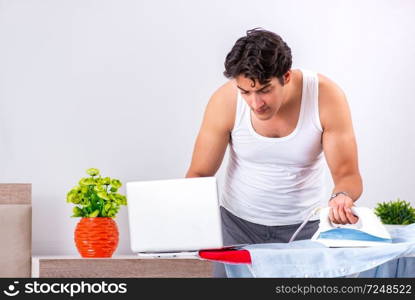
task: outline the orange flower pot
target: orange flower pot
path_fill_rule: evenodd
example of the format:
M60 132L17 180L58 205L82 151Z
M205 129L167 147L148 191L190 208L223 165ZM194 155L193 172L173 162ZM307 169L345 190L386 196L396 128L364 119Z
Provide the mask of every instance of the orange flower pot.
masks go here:
M116 222L112 218L106 217L95 217L91 218L81 218L76 227L74 238L76 246L82 257L87 258L98 258L111 257L118 246L119 234Z

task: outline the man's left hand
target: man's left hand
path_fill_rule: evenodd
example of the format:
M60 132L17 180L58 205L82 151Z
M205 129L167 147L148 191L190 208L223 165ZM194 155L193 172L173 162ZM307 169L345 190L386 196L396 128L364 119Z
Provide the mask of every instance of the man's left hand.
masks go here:
M358 222L358 217L352 214L351 208L354 204L353 200L349 197L343 194L340 194L330 200L329 203L330 210L329 213L329 218L332 223L339 224L354 224Z

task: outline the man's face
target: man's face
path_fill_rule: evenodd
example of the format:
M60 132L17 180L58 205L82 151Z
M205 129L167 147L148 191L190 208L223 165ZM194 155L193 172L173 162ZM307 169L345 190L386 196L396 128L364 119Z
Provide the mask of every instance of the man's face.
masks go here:
M254 83L250 78L240 75L235 78L235 79L242 96L257 118L261 120L267 120L276 115L281 106L281 105L284 100L286 83L283 87L278 79L274 76L267 84L261 85L256 79ZM288 83L290 75L288 71L284 76L284 82Z

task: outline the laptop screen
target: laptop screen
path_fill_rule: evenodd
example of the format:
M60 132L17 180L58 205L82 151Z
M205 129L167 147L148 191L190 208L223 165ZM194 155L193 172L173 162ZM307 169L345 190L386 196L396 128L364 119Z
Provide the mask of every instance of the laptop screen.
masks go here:
M149 181L127 182L128 212L131 248L133 252L173 252L220 248L223 247L217 184L216 177L199 177Z

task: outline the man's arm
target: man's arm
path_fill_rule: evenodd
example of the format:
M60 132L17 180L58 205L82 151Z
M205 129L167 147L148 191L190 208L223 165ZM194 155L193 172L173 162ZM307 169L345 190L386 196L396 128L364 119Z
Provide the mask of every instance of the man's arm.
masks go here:
M357 147L350 113L345 94L336 84L322 75L319 87L321 114L320 114L323 130L322 144L324 152L334 183L333 193L340 192L346 192L348 196L341 194L329 201L330 211L330 218L332 222L339 224L356 223L358 219L352 214L350 209L362 193L363 187L358 165L358 160Z
M206 108L202 124L195 143L191 164L187 172L186 177L199 177L214 176L221 164L230 138L230 132L233 127L235 117L236 97L236 92L230 81L217 90L212 96Z

